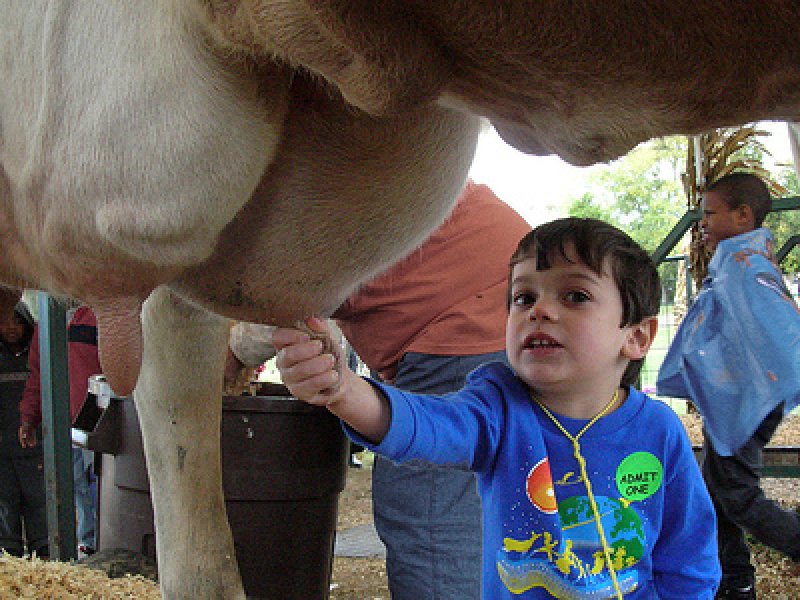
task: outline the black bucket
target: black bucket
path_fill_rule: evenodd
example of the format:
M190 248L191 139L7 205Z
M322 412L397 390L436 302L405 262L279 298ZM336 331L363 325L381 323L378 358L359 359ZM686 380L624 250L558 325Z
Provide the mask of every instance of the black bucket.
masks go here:
M329 598L338 497L345 485L348 447L339 422L326 410L308 405L290 397L284 386L276 386L267 390L268 395L224 397L221 433L223 488L238 562L245 591L249 598L312 600ZM99 476L98 521L98 549L123 548L146 555L155 560L155 532L140 431L134 403L128 399L115 399L120 405L122 427L120 445L115 455L103 455Z

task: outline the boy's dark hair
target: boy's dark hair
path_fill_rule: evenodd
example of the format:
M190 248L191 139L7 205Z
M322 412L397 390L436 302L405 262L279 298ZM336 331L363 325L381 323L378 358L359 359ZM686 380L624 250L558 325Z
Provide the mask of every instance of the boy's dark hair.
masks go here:
M713 191L719 194L729 208L734 209L744 204L750 207L753 215L755 228L761 227L767 214L770 210L772 202L769 191L764 181L756 175L748 173L731 173L717 180L707 187L705 191Z
M640 323L644 318L658 315L660 306L661 286L659 275L651 258L632 238L617 228L600 220L588 218L569 217L555 220L537 227L523 237L510 260L509 273L521 261L532 258L536 259L537 270L548 270L555 252L568 261L565 248L568 244L572 244L579 260L598 275L602 274L605 258L609 258L611 275L619 290L622 302L622 319L619 327ZM635 385L644 359L631 360L621 379L621 386ZM511 302L510 275L509 276L508 306Z

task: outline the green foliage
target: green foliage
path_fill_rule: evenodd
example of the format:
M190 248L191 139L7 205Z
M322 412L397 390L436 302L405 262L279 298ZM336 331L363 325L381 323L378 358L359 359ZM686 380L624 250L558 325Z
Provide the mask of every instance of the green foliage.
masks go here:
M680 183L680 175L684 163L686 138L672 137L653 140L639 146L626 156L612 163L592 176L593 191L573 200L568 210L571 216L596 217L612 223L628 233L649 252L653 252L686 210L686 203Z
M639 146L626 156L593 175L592 191L573 201L568 208L570 216L593 217L612 223L627 233L651 255L686 211L686 202L679 177L685 166L686 137L672 137L653 140ZM667 298L674 297L678 262L668 262L661 266L662 283Z
M593 218L608 222L612 221L611 209L597 204L592 193L587 193L573 200L569 208L569 215L578 217Z
M591 177L592 191L572 200L568 209L569 215L602 219L619 227L630 235L651 254L686 211L686 199L680 183L680 176L685 167L687 138L679 136L653 140L639 146L626 156L595 172ZM771 213L764 224L774 232L778 248L793 235L800 235L800 210ZM771 174L774 180L785 187L792 196L800 196L800 183L793 167L785 166ZM800 247L795 247L781 265L786 273L800 273ZM763 150L757 146L746 146L736 154L737 157L760 161L763 157Z
M800 210L792 210L769 213L764 223L774 234L776 241L776 247L780 248L792 235L800 235ZM786 166L775 174L775 180L786 188L789 196L800 196L800 185L796 172L793 167ZM795 246L781 264L781 269L786 273L800 273L800 247Z

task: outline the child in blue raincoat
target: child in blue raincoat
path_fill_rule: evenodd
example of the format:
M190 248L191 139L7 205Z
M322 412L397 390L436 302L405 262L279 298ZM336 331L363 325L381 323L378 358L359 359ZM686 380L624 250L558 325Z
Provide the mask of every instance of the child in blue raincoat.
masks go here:
M718 598L741 599L755 598L754 570L744 532L789 556L793 561L800 562L800 520L795 512L784 510L761 491L759 472L762 465L762 451L785 415L800 402L800 312L791 297L773 260L773 236L761 225L772 203L766 185L755 175L737 173L723 177L708 188L703 197L702 239L714 252L703 287L678 330L660 370L657 386L659 394L690 398L704 418L704 447L703 474L718 515L718 538L723 577Z

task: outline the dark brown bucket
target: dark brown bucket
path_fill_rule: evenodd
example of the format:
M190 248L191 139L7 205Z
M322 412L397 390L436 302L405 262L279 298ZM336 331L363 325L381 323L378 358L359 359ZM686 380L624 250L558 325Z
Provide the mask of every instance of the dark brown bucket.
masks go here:
M338 420L325 410L307 405L290 397L284 386L275 386L259 393L268 395L223 397L222 437L223 488L239 566L246 594L251 598L312 600L329 598L338 497L345 484L348 446ZM155 560L155 532L140 431L134 403L129 399L112 399L109 409L119 414L112 421L119 429L117 454L103 454L98 479L98 549L123 548L146 555Z

